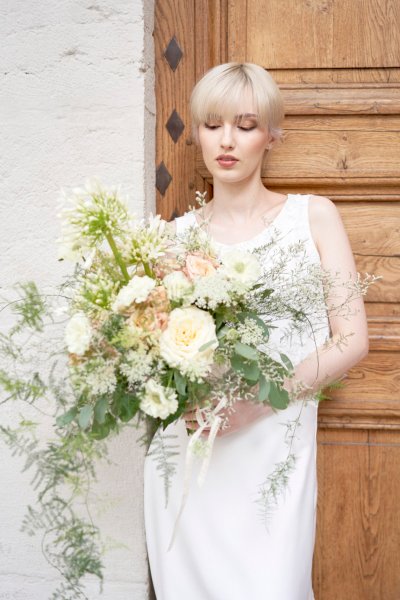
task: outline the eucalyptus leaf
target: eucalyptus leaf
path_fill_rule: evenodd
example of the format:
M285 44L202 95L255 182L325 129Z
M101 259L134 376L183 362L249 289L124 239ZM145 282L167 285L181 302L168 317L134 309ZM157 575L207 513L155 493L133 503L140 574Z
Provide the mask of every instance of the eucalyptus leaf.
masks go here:
M217 333L217 337L219 340L224 338L230 329L231 328L227 325L224 325Z
M286 368L290 371L294 370L293 369L293 365L289 358L284 354L280 353L280 357L282 362Z
M80 409L78 417L78 423L81 429L86 429L89 425L92 419L93 415L93 406L89 405L85 405Z
M215 345L215 339L212 339L204 344L199 348L198 352L202 352L208 348L213 345Z
M243 366L243 372L245 379L252 383L254 383L258 381L260 376L260 370L257 362L245 362Z
M187 380L182 375L179 371L175 370L174 373L174 380L176 388L178 394L183 396L186 394L187 384Z
M238 340L235 344L235 350L236 354L242 356L246 359L252 361L257 361L259 356L259 355L258 351L254 348L250 346L239 341Z
M259 385L258 401L263 402L267 400L270 390L270 382L266 380L265 375L261 374L258 381Z
M103 424L105 420L105 416L108 408L108 399L105 397L101 397L96 403L94 409L94 417L96 421L100 424Z
M58 416L56 420L56 424L61 427L67 425L73 421L76 416L78 411L75 407L71 408L67 412L62 415Z
M275 408L283 410L288 407L289 401L289 396L288 392L284 389L280 388L272 381L270 383L269 397L268 395L270 405Z
M260 370L257 361L248 361L244 359L240 355L234 354L230 360L232 368L238 373L251 383L254 383L258 381L260 374Z

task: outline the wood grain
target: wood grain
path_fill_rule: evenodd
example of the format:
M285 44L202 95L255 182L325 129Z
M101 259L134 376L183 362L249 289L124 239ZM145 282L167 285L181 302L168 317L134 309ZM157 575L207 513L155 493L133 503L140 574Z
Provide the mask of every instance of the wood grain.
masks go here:
M314 558L313 582L316 600L333 600L349 598L371 600L397 600L400 587L400 574L398 554L398 530L400 519L400 507L398 500L400 489L399 466L400 462L400 441L398 432L345 430L319 430L318 435L318 505L316 547Z
M366 256L370 255L392 257L400 257L400 203L394 202L371 202L337 202L337 207L340 213L351 243L353 251L358 255L362 255Z
M285 111L287 115L339 114L359 115L364 114L400 114L400 87L396 85L390 85L380 87L367 85L361 88L352 86L345 87L333 86L328 87L314 86L306 86L291 88L287 86L281 86L285 104Z
M348 84L354 87L358 86L362 87L366 85L377 84L396 84L400 83L400 69L398 66L394 67L375 67L358 69L348 68L301 69L301 68L292 69L288 68L276 68L266 65L279 85L293 84L321 86L335 84Z
M398 26L400 19L400 4L394 0L360 0L352 3L347 0L308 0L304 2L294 2L290 0L282 0L275 2L258 0L257 2L249 2L247 9L247 28L253 33L248 38L246 52L248 60L274 68L306 69L347 68L399 67L400 61L400 37ZM244 4L239 1L235 4Z

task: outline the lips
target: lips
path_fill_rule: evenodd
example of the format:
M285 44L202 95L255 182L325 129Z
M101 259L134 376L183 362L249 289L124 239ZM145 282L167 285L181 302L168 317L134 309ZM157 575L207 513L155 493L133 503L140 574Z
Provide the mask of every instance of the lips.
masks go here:
M219 155L217 158L217 160L226 161L236 161L239 160L235 157L231 155Z
M234 166L235 166L238 161L239 160L235 157L231 155L220 155L216 159L220 167L226 168L230 168Z

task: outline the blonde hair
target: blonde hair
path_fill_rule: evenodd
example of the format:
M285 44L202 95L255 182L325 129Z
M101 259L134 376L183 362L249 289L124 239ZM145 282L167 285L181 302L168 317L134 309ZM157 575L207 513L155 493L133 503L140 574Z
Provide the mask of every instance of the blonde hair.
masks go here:
M231 62L218 65L208 70L193 88L190 99L190 108L192 120L192 132L194 140L198 143L198 126L213 117L223 117L233 121L239 109L243 95L247 90L251 91L258 117L259 125L267 127L270 134L274 140L279 140L282 136L281 123L284 117L284 109L282 96L276 83L268 72L262 67L253 63L245 63Z

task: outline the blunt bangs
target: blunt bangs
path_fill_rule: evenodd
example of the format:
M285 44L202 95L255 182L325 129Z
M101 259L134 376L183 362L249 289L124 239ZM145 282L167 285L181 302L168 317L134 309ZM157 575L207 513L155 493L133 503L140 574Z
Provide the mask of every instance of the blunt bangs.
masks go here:
M190 99L190 106L194 139L198 141L197 132L198 126L214 118L222 118L234 122L237 116L243 108L243 97L249 91L253 99L258 125L267 128L274 139L280 139L282 132L280 125L284 116L283 102L279 88L268 72L260 66L252 63L233 63L220 64L209 70L194 86Z

